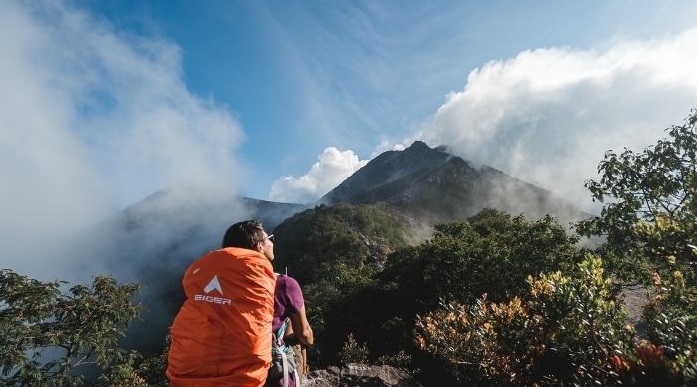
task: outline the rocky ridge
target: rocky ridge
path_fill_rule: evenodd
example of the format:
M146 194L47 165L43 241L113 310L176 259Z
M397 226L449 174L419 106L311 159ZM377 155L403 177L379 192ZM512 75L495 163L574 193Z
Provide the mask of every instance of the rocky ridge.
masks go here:
M393 367L385 365L369 365L352 363L340 368L334 366L321 370L312 371L302 383L302 387L413 387L423 387L414 378L405 372Z

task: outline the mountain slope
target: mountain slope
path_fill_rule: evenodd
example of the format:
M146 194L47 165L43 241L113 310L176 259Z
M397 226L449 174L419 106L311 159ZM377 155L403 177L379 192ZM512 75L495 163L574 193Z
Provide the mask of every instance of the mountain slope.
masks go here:
M555 196L552 192L517 179L486 165L477 170L461 158L445 152L443 148L431 148L419 140L403 151L392 151L381 154L320 199L320 203L331 205L343 202L358 204L385 203L413 217L432 223L438 223L464 219L475 214L484 208L489 207L513 214L523 214L531 218L539 218L549 213L556 217L563 223L574 221L588 216L569 203Z

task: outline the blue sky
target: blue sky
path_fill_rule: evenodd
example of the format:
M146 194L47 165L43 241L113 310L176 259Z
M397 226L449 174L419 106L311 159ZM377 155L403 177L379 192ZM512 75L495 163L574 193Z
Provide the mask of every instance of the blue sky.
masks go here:
M185 184L226 190L259 199L311 203L382 151L402 148L419 139L433 146L447 144L452 152L478 165L487 164L558 193L586 209L593 208L582 181L593 177L605 149L640 149L664 135L663 128L680 123L697 104L697 26L697 2L648 0L532 1L145 1L123 0L26 1L0 0L0 166L3 245L25 241L40 231L79 228L162 189ZM32 219L48 219L38 227Z
M377 153L413 137L423 123L430 120L451 92L462 91L469 73L492 61L506 61L527 50L559 48L580 51L607 50L623 41L646 41L679 33L690 27L696 8L688 2L638 1L545 2L537 1L362 1L169 1L149 2L112 0L108 1L80 1L73 4L102 23L109 25L114 34L136 35L149 40L166 42L179 49L182 83L195 97L208 100L232 115L246 138L231 150L247 174L240 187L242 193L256 198L289 201L311 201L330 187L307 178L310 166L322 160L338 162L349 172ZM274 182L283 177L278 187L285 195L270 192ZM329 147L335 147L340 153L322 154ZM346 177L347 173L329 172L332 176ZM125 197L123 204L138 197Z

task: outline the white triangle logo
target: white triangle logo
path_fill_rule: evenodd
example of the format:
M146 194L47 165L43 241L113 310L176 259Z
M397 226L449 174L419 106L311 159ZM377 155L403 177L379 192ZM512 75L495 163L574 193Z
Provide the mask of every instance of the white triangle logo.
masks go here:
M222 296L223 294L222 288L216 274L214 276L210 282L208 283L204 289L204 293L209 293L214 290L218 290L218 291Z

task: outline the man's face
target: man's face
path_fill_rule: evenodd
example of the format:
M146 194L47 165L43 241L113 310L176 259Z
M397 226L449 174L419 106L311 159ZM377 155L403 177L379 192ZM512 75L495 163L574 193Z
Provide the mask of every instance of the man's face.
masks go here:
M261 241L257 242L258 251L262 253L269 261L273 261L274 257L274 238L273 234L269 235L264 231L264 237Z

